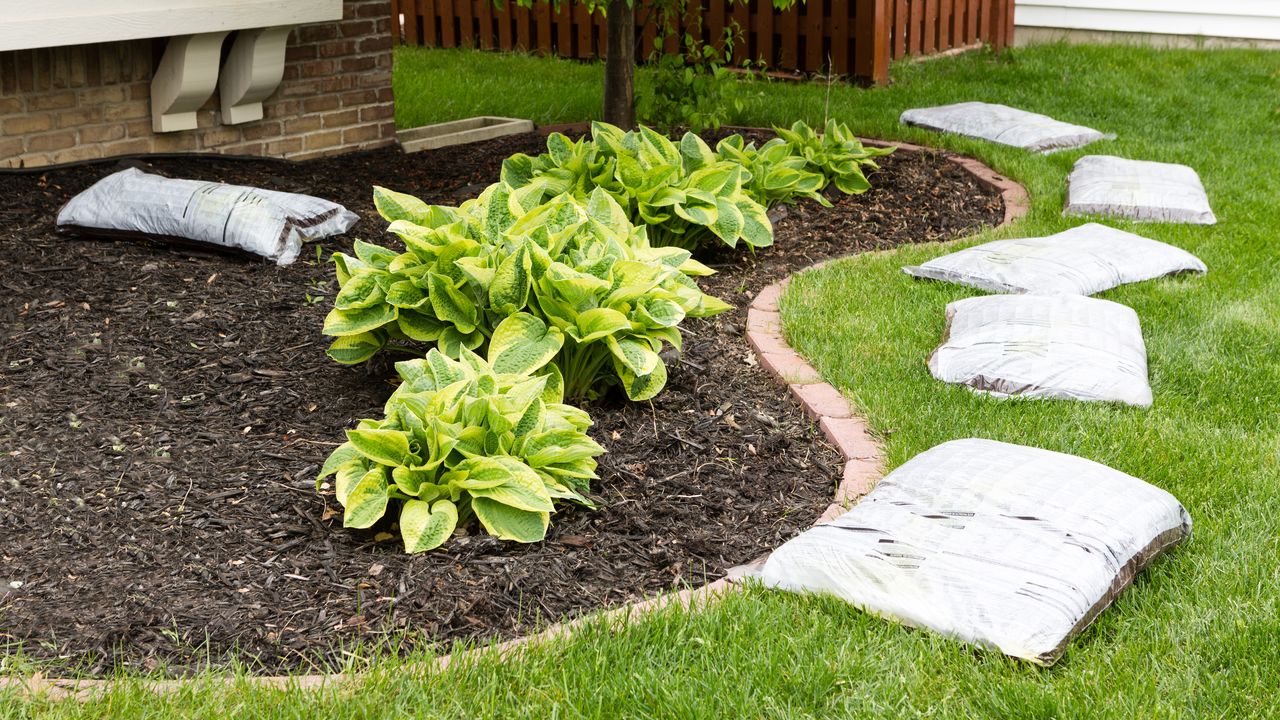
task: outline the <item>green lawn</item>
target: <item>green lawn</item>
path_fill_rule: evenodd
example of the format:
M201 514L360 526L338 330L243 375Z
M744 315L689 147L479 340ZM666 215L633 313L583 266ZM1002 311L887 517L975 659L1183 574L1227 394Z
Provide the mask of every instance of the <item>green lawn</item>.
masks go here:
M1048 46L896 66L893 87L866 91L839 86L830 91L829 112L862 134L921 142L974 155L1029 187L1033 212L1011 229L973 239L1052 233L1074 224L1060 217L1066 173L1081 151L1044 156L900 127L895 118L906 107L974 99L1004 102L1119 134L1087 151L1191 164L1204 179L1220 223L1213 227L1143 225L1141 233L1194 251L1210 266L1209 275L1142 283L1103 294L1138 311L1147 341L1155 403L1150 410L1065 402L999 402L934 382L923 361L940 336L944 303L971 293L956 287L910 280L898 268L952 250L934 244L852 259L798 277L782 302L788 336L831 382L844 389L884 438L891 466L949 438L981 436L1079 454L1136 475L1172 492L1188 506L1196 525L1194 539L1156 564L1048 670L871 618L836 602L752 590L698 612L666 612L619 632L599 627L502 663L491 657L435 675L386 658L356 687L316 693L200 683L178 695L157 699L131 679L97 702L50 704L0 699L0 717L463 717L528 718L981 717L1274 717L1280 715L1280 233L1279 57L1264 51L1184 51ZM582 120L598 114L600 67L478 52L402 50L397 57L398 122L413 125L479 114L521 115L542 122ZM751 102L737 124L821 122L828 110L825 87L773 84L750 86Z

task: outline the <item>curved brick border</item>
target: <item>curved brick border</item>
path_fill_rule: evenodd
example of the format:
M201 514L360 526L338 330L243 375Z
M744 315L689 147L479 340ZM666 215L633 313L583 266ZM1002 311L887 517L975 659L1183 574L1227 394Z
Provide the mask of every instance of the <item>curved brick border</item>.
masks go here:
M763 288L748 308L746 335L760 363L785 385L846 461L833 501L813 524L828 523L844 512L853 501L870 491L883 474L884 451L863 418L856 415L839 389L822 381L820 374L787 343L783 335L778 303L791 277ZM597 612L550 626L541 632L460 653L441 656L433 662L435 671L479 653L497 653L502 657L526 645L564 637L587 622L605 622L623 626L631 620L674 605L688 607L706 603L743 586L724 577L704 586L662 595L603 612ZM918 145L863 139L864 144L878 147L897 146L901 152L938 152L982 183L1000 193L1005 207L1001 228L1029 212L1029 198L1025 189L977 160ZM49 679L37 674L29 678L0 678L0 689L15 689L29 696L40 695L50 699L74 698L83 701L108 690L113 681L89 679ZM358 678L342 674L289 676L249 676L242 681L263 687L312 689L344 685ZM175 692L188 684L183 679L148 682L147 687L155 693ZM583 130L590 127L586 123L538 128L540 132ZM796 272L814 269L834 261L827 260ZM228 685L238 681L227 678Z

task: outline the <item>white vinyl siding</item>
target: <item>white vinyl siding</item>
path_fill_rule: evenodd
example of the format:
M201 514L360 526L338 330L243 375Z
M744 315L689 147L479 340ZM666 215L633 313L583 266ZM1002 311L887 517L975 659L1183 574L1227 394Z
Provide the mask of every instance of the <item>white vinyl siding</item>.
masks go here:
M1026 27L1217 37L1263 40L1280 40L1280 0L1221 0L1214 2L1199 0L1015 0L1015 25Z

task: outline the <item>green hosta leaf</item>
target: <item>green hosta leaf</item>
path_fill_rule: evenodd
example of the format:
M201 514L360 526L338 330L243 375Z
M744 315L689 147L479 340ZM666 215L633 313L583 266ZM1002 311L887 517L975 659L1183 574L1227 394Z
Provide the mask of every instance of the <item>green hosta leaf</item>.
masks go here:
M497 268L489 288L489 302L492 309L500 315L510 315L526 307L532 281L531 272L532 261L527 247L522 247L504 259Z
M431 316L415 310L400 310L397 319L397 326L402 333L412 340L423 342L432 342L437 341L446 329L452 329L447 325L440 322Z
M582 459L596 457L605 451L589 437L574 429L557 429L528 436L521 451L527 463L533 468L540 468L552 464L573 462Z
M591 194L586 207L586 213L591 219L595 220L605 227L617 233L625 233L630 231L632 225L622 207L617 201L601 188L596 188Z
M378 279L386 277L386 273L375 271L361 271L354 275L342 286L334 300L334 307L341 310L351 310L372 307L382 302L385 294Z
M384 468L378 467L368 472L352 487L347 499L344 517L344 527L362 529L370 527L378 521L385 513L389 497L386 479L386 472Z
M650 327L662 327L675 328L686 316L686 311L676 302L661 298L655 298L646 301L638 307L637 311Z
M721 198L717 202L717 220L712 226L712 230L717 236L731 247L736 246L738 239L743 231L745 222L741 212L731 201Z
M679 146L680 152L684 160L685 168L690 171L695 171L716 161L716 156L705 142L697 135L688 131L682 138Z
M339 467L336 472L334 485L336 500L345 507L352 490L370 469L369 463L362 456Z
M428 296L422 289L412 282L407 280L401 280L391 284L385 295L386 303L402 309L420 309L428 305L430 301Z
M687 313L691 317L708 317L735 309L733 306L712 296L707 295L703 295L697 307Z
M351 461L363 457L352 443L347 442L342 444L332 452L323 465L317 479L317 490L322 480L338 472L339 468Z
M398 256L397 252L374 244L359 240L354 240L353 249L360 261L373 268L385 270L390 262Z
M684 205L674 205L673 209L677 216L695 225L704 226L711 226L716 222L718 215L715 197L695 197L694 193L699 191L688 192Z
M394 466L403 463L410 454L409 441L406 433L398 430L382 429L358 429L345 431L349 441L365 458L385 465Z
M500 173L500 182L511 187L519 188L524 186L530 182L534 173L534 158L522 153L518 153L511 156L503 161ZM550 136L547 141L550 143Z
M353 365L368 361L386 345L385 333L372 331L354 335L338 337L325 352L329 357L340 364Z
M511 540L524 543L538 542L544 540L549 522L549 512L532 512L516 509L489 498L477 497L472 499L472 508L477 518L489 533L503 540Z
M541 398L545 404L557 404L563 402L564 386L564 382L562 373L558 366L554 363L546 366L539 371L539 376L546 378L546 383Z
M753 247L765 247L771 245L774 239L772 225L763 207L753 201L744 198L735 205L743 217L743 227L741 236L746 243Z
M434 272L428 274L431 304L436 316L442 320L453 324L459 333L468 334L476 330L477 307L466 295L459 291L447 277Z
M632 338L625 338L619 339L610 335L606 340L608 346L614 358L633 373L637 375L648 375L657 367L662 365L661 360L648 344Z
M424 224L432 215L430 206L420 199L410 195L397 192L375 185L373 189L373 196L375 207L381 216L389 222L400 220L404 220L418 224Z
M867 191L871 187L869 182L861 171L855 168L847 174L842 175L836 178L835 183L838 189L846 194L858 194Z
M649 374L637 374L629 367L620 361L617 355L614 355L614 365L628 398L633 401L642 401L652 398L665 386L667 379L667 372L665 366L659 361Z
M433 476L428 472L413 469L408 466L401 465L392 468L392 480L399 490L408 495L417 496L424 484L429 484Z
M533 512L549 512L553 510L553 505L544 485L538 475L526 464L514 458L506 457L484 458L486 463L495 463L505 468L508 474L507 479L503 484L491 487L470 489L473 498L485 498L496 501L513 508Z
M365 264L358 259L340 252L331 254L330 260L335 266L335 275L340 286L346 284L351 277L358 271L367 267Z
M398 315L398 309L393 306L383 304L379 304L371 307L348 310L334 309L329 312L325 319L322 331L327 335L339 337L357 335L376 329L396 320Z
M603 338L632 330L632 325L629 319L620 312L611 308L595 308L580 314L577 319L577 342L583 345Z
M455 504L446 498L430 503L420 500L407 500L401 510L399 523L404 542L406 553L416 553L434 549L449 539L457 525L458 513Z
M464 350L474 350L484 343L485 337L482 331L478 330L465 334L458 331L455 327L450 326L445 328L437 341L439 350L450 357L460 357Z
M543 321L528 313L518 313L503 320L495 329L491 338L488 353L488 360L496 373L530 374L542 367L556 355L564 344L564 336L558 328L548 326Z

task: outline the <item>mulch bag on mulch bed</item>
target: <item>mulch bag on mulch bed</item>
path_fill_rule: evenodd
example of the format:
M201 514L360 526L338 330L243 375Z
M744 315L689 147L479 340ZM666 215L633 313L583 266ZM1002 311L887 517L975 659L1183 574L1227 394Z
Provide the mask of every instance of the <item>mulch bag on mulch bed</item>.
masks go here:
M107 176L69 201L57 214L58 229L90 236L135 237L182 243L193 242L246 251L287 265L295 261L304 242L344 233L358 220L358 216L336 203L310 196L221 183L167 178L130 168Z
M955 283L999 293L1068 294L1090 295L1122 285L1184 272L1206 272L1207 268L1197 257L1177 247L1096 223L1089 223L1046 237L999 240L972 247L931 260L919 266L903 267L904 272L913 276Z
M1109 301L1072 295L995 295L969 298L948 304L942 344L928 357L928 367L936 379L969 386L973 390L1001 397L1053 398L1087 401L1117 401L1140 407L1151 406L1152 394L1147 377L1146 353L1137 314L1129 307Z
M1048 152L1061 149L1080 147L1101 139L1114 137L1090 128L1059 121L1047 116L1002 105L979 102L963 102L951 105L906 110L900 117L900 122L933 130L958 134L1034 151Z
M872 613L1048 666L1061 656L1067 644L1109 606L1153 558L1190 535L1191 521L1186 509L1169 493L1107 466L1072 455L982 439L962 439L941 444L913 458L883 480L850 511L829 524L810 529L774 551L757 575L765 585L798 592L830 593Z
M1090 155L1077 160L1068 178L1068 195L1064 215L1103 215L1143 221L1172 222L1211 225L1216 223L1206 192L1196 171L1184 165L1127 159L1112 156Z

